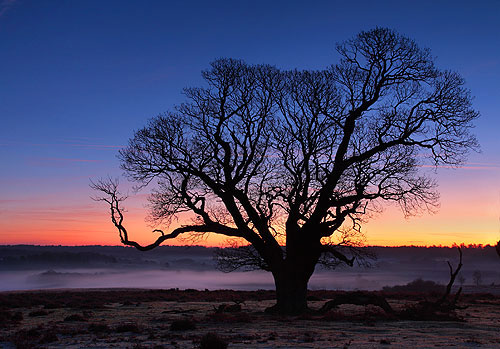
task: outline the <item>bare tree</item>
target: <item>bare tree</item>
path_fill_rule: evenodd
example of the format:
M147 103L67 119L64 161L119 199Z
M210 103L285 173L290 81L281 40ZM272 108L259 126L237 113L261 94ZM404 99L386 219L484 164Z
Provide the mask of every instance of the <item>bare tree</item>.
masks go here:
M474 283L476 286L480 286L482 283L482 274L479 270L475 270L472 275Z
M282 71L267 65L249 65L239 60L221 59L212 63L211 68L203 73L207 87L185 89L187 101L172 112L155 117L129 141L129 146L120 151L122 166L129 178L144 186L152 182L156 185L150 197L151 217L159 223L166 223L181 212L192 212L195 217L192 224L186 224L167 233L157 229L159 236L151 245L143 246L130 239L124 225L120 197L116 183L107 181L94 182L93 187L105 194L100 198L110 204L112 221L119 231L122 243L146 251L180 235L213 233L244 240L250 245L239 250L241 259L234 255L221 256L231 266L251 265L272 272L275 281L277 298L276 310L282 313L300 313L307 309L306 294L308 281L317 264L354 263L361 222L384 201L397 202L406 216L425 208L431 211L437 204L438 196L434 181L420 172L420 167L461 164L468 150L477 147L476 140L469 132L478 113L471 106L471 97L458 73L437 70L429 50L421 49L411 40L389 29L378 28L361 34L336 46L341 62L323 71Z
M458 275L458 280L461 286L462 288L466 280L466 278L461 274Z

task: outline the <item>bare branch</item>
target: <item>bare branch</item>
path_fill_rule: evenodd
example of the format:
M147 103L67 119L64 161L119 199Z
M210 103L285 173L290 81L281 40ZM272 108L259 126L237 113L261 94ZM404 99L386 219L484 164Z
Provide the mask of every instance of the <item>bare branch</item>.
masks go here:
M159 232L160 236L152 243L147 245L142 245L135 241L129 240L128 233L123 224L124 217L122 213L123 209L119 204L126 199L118 190L118 180L109 179L107 180L99 180L96 182L91 182L91 188L104 194L104 196L96 197L94 200L103 201L109 204L111 217L112 222L118 230L121 241L124 245L132 246L139 250L144 251L150 250L158 246L166 240L175 238L184 233L191 232L201 232L206 233L210 232L236 237L243 237L238 230L218 223L212 222L210 224L194 225L185 225L175 229L166 235L161 229L154 229L153 232Z
M459 254L459 262L456 269L454 271L450 262L448 260L447 262L449 269L450 275L450 279L448 285L447 283L446 291L444 294L435 304L437 307L441 305L446 301L449 296L451 292L452 287L458 274L463 266L462 261L462 255L463 257L462 251L460 246L457 246L457 247ZM461 292L461 288L460 288L455 298L455 302Z

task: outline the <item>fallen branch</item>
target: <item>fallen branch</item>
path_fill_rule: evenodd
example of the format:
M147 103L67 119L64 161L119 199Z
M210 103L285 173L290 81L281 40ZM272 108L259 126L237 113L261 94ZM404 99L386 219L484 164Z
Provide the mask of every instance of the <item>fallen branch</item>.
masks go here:
M325 313L330 310L342 304L365 305L363 306L372 305L377 306L383 309L387 313L394 313L394 311L383 296L378 295L373 293L362 292L356 291L358 292L351 292L343 294L337 296L333 299L325 303L321 309L320 308L320 313Z
M457 248L460 256L458 265L455 271L453 271L453 268L450 262L448 260L447 262L450 272L450 279L448 284L446 290L445 294L438 300L434 303L436 307L443 307L449 296L451 292L452 287L458 274L463 266L462 261L462 256L463 256L461 248L458 245ZM461 286L455 296L452 302L448 302L448 306L452 305L455 306L462 289Z
M438 300L431 302L426 300L410 306L400 312L399 315L402 319L419 320L434 320L457 321L463 321L463 319L456 314L455 310L460 309L464 309L467 307L458 306L457 303L462 290L461 286L453 298L454 299L449 300L452 288L456 278L462 267L462 253L461 248L457 246L460 257L459 262L456 269L454 271L451 262L447 261L450 272L450 278L444 294Z

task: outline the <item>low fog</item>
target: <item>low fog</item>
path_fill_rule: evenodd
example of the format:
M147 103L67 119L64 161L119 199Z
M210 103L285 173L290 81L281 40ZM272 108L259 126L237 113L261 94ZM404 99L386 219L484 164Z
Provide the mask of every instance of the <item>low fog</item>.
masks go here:
M57 246L1 246L0 251L0 291L45 289L88 288L128 288L167 289L171 288L208 290L225 289L243 290L274 289L273 279L270 273L259 271L223 273L215 268L212 249L201 247L162 247L149 252L140 252L131 248L99 246L71 247ZM309 284L309 289L356 290L379 290L386 286L403 285L419 278L445 284L449 281L448 260L455 268L458 262L458 253L456 249L448 248L431 248L401 247L395 248L375 247L371 249L379 256L372 263L371 267L340 267L334 270L325 270L318 267ZM456 280L456 285L464 284L466 291L473 291L487 286L496 290L500 284L499 259L492 247L481 248L464 248L462 277Z

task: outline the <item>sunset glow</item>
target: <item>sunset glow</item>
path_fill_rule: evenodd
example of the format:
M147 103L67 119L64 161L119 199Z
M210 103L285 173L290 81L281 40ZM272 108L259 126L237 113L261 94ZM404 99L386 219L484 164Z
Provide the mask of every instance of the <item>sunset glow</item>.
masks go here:
M500 237L499 222L500 192L490 187L476 187L472 184L478 179L486 183L493 182L500 177L500 169L479 170L463 169L439 170L441 205L437 212L433 214L423 212L413 217L405 218L398 207L394 205L386 205L383 212L375 214L363 227L367 245L388 246L413 245L423 246L438 245L450 246L455 243L476 244L495 244ZM4 200L0 202L3 206L1 226L3 244L79 245L120 245L118 233L112 224L106 207L90 200L92 192L85 187L83 192L72 194L89 201L84 204L75 203L71 198L63 199L52 198L11 201ZM142 243L152 242L157 236L147 222L146 194L129 197L124 204L128 211L125 220L126 226L133 238ZM226 245L227 238L213 234L203 239L195 240L184 239L169 240L169 245L193 244L218 247ZM165 231L182 224L187 218L181 218ZM47 205L47 200L51 201L52 205Z

